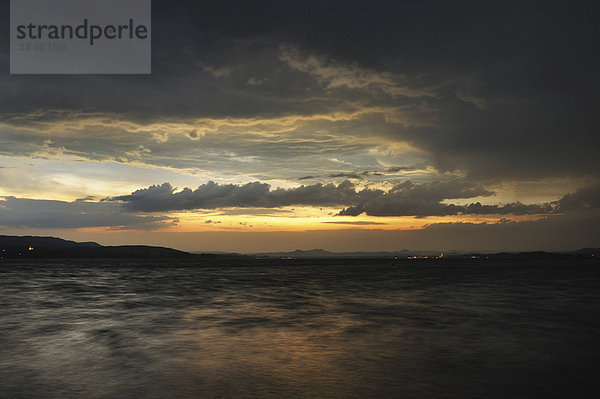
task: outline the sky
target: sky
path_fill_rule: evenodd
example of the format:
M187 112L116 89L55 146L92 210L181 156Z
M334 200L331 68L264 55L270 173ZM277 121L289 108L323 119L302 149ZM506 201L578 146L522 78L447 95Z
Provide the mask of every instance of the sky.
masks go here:
M480 251L568 250L600 246L600 173L598 160L600 117L600 44L599 3L594 1L199 1L152 2L152 75L9 75L9 35L0 38L0 234L54 236L109 245L130 244L161 245L191 251L259 252L319 248L335 251L449 250ZM1 1L0 26L9 26L8 1Z

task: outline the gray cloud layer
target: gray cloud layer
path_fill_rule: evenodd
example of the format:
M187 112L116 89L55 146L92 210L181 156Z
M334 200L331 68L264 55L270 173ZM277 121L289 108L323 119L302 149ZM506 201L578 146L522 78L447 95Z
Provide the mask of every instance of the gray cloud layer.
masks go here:
M254 182L243 185L236 185L232 184L220 185L213 182L209 182L200 186L195 191L185 187L181 192L175 192L175 188L168 183L138 190L129 195L114 197L107 200L123 202L126 208L133 211L156 212L163 212L177 210L204 209L212 209L234 207L251 207L270 208L294 205L333 206L343 204L352 203L360 199L360 195L356 193L353 183L347 181L339 185L329 184L318 184L288 189L280 189L270 190L270 184ZM372 191L367 189L367 193Z
M30 199L10 197L0 198L0 226L14 227L45 228L69 228L106 227L118 229L146 229L151 230L171 226L177 223L176 219L164 216L138 215L124 210L120 205L79 200L72 202Z
M272 190L268 184L255 182L242 185L206 183L193 190L187 188L178 192L168 183L138 190L129 195L110 198L97 202L89 198L71 202L8 197L0 198L0 226L35 228L68 228L107 227L115 229L142 229L153 230L175 225L179 220L160 214L172 211L207 209L246 208L265 215L280 211L272 208L295 205L324 206L348 206L338 213L343 216L356 216L363 213L373 216L438 216L462 214L484 215L489 214L501 214L510 215L579 213L600 209L600 186L586 187L551 203L541 204L528 204L514 203L499 205L483 205L477 202L466 205L445 204L444 200L473 198L492 194L481 187L458 181L417 184L407 181L387 191L368 189L357 191L350 181L339 184L318 184L287 189L280 188ZM377 222L362 222L342 221L327 223L356 225L381 224ZM241 213L233 209L230 214Z
M395 109L376 118L363 118L332 132L342 137L357 134L398 142L408 142L429 155L429 162L441 171L464 170L474 179L517 179L600 174L595 150L600 143L599 82L600 59L596 51L599 35L596 21L600 5L597 1L567 2L476 2L450 3L446 1L383 2L325 1L314 2L230 1L216 3L188 1L158 4L153 7L153 74L149 76L0 76L0 108L5 113L0 118L18 124L13 117L43 110L64 110L118 115L122 119L145 123L158 120L186 120L190 118L269 117L325 113L369 107ZM236 139L227 138L228 145L242 156L257 156L281 166L291 161L300 175L327 174L301 169L301 159L318 151L308 146L274 140L253 145L250 140L236 147ZM96 135L79 141L43 136L72 151L87 157L126 159L141 143ZM178 164L180 158L189 160L188 164L214 160L201 150L209 143L188 152L189 141L171 139L152 148L152 156L141 157L145 162L164 165ZM27 144L16 139L2 144L3 151L24 150ZM0 22L8 27L8 2L1 4ZM1 39L2 54L8 54L8 35ZM188 139L201 139L199 132L190 128ZM3 56L0 63L7 71L9 57ZM345 151L340 139L337 152ZM234 164L235 156L226 160Z
M477 202L466 205L443 204L443 200L464 199L482 196L489 196L494 194L479 185L457 180L457 181L416 184L408 180L387 191L366 188L356 192L354 183L346 181L338 185L330 184L317 184L287 189L279 188L272 190L268 184L257 182L240 185L229 184L221 185L211 182L201 185L195 190L186 188L178 192L169 183L138 190L129 195L115 197L104 200L108 202L122 202L129 211L156 212L165 212L177 210L259 207L270 208L297 205L324 206L349 206L338 213L342 216L356 216L363 213L372 216L438 216L464 214L511 214L515 215L538 214L547 214L600 206L597 186L589 187L568 195L556 202L544 204L530 204L514 203L495 205L483 205Z

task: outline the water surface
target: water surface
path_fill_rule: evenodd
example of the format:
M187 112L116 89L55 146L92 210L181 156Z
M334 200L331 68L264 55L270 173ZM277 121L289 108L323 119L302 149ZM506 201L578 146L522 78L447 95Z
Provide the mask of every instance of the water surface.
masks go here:
M417 398L600 397L597 379L600 355L600 264L589 261L571 261L395 263L381 260L297 261L129 261L107 260L0 262L0 398Z

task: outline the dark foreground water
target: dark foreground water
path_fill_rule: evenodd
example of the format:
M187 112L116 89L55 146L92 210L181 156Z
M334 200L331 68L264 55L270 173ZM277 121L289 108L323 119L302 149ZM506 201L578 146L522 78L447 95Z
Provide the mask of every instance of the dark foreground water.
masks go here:
M261 261L233 264L225 262L208 264L93 260L87 261L0 262L0 398L423 398L600 397L600 263L587 261L533 262L465 262L423 264L382 261Z

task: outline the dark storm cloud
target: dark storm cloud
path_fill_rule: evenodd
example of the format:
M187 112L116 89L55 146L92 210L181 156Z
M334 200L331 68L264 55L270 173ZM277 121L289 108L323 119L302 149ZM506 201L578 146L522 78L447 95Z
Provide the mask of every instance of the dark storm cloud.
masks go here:
M355 190L355 185L348 180L336 186L332 184L317 184L287 189L279 188L272 190L269 184L257 182L240 185L229 184L221 185L211 182L201 185L195 190L186 188L178 192L169 183L138 190L129 195L107 198L105 202L121 202L129 211L164 212L179 210L259 207L270 208L297 205L320 206L337 206L350 205L338 214L342 216L356 216L363 213L372 216L436 216L463 214L509 214L518 215L555 213L558 209L557 204L538 204L528 205L517 203L498 205L483 205L478 202L467 205L444 204L443 200L462 199L494 194L480 186L463 181L437 182L425 184L417 184L407 181L397 185L388 191L372 189Z
M585 187L578 190L574 193L568 194L559 200L559 203L561 211L567 211L579 209L587 209L600 208L600 185L595 185L593 186Z
M278 188L270 191L270 184L255 182L239 185L230 184L220 185L213 182L209 182L200 186L195 190L185 188L179 192L175 192L175 188L168 183L135 191L130 195L115 197L106 200L123 202L127 209L148 212L197 209L213 209L233 207L251 207L268 208L295 205L332 206L359 201L360 196L356 192L352 183L346 181L336 186L332 184L318 184L287 189Z
M290 38L283 32L277 33L284 24L290 5L248 3L209 5L196 2L153 3L153 74L148 76L124 75L111 76L95 75L3 76L0 80L0 108L5 112L28 112L41 109L68 109L121 114L138 121L167 117L212 116L253 116L259 113L266 115L289 113L291 106L281 101L294 98L306 88L302 81L293 85L294 78L285 88L280 82L289 79L289 75L269 76L268 84L258 86L245 84L255 75L276 73L282 62L277 62L280 43L288 43ZM8 2L2 2L0 16L3 26L9 26ZM272 22L262 24L260 32L253 28L259 14L263 19L267 14L274 18ZM311 113L317 110L317 104L309 104L304 111L295 103L294 112ZM3 53L8 54L8 34L0 37ZM8 56L2 58L3 68L8 71Z
M161 216L136 215L125 211L122 207L115 204L92 202L85 200L79 200L72 202L30 199L10 197L0 198L0 226L14 227L45 228L68 228L107 227L117 229L145 229L149 230L176 225L177 219Z
M370 216L444 216L461 214L468 215L524 215L551 214L600 207L600 187L596 186L581 189L554 202L541 204L523 204L519 202L503 204L483 204L476 202L465 205L448 204L446 200L463 199L493 195L493 193L478 185L464 181L456 181L416 184L408 180L387 191L366 188L356 192L354 183L346 181L338 185L332 184L317 184L286 189L280 188L272 190L269 184L257 182L248 183L244 185L227 184L221 185L210 181L194 190L186 188L178 192L168 183L138 190L129 195L108 198L102 201L109 203L123 203L127 210L137 212L166 212L180 210L234 208L272 208L296 205L319 206L349 206L341 210L338 215L343 216L357 216L364 213Z
M390 119L383 125L374 125L369 134L407 142L429 154L431 163L442 171L465 170L472 179L512 179L599 174L596 149L600 143L599 91L600 87L597 17L600 5L596 1L568 2L529 2L367 1L227 1L213 2L179 1L153 4L153 74L149 76L0 76L0 107L6 114L25 113L42 109L78 110L121 114L130 120L145 121L166 118L307 115L358 106L400 107L409 117L405 120ZM8 25L8 2L1 3L0 21ZM7 54L8 36L3 35L1 54ZM8 71L8 57L2 56L2 67ZM192 129L189 134L193 139L198 134Z
M453 198L450 193L445 192L445 187L440 186L441 190L432 189L435 185L414 185L405 183L404 189L398 189L401 185L366 202L343 209L338 215L343 216L357 216L363 213L372 216L439 216L463 214L468 215L505 215L509 214L514 215L549 214L589 209L600 208L600 186L596 185L583 188L572 194L567 194L557 201L543 204L523 204L519 202L497 205L483 205L479 202L463 205L459 205L440 203L444 199ZM431 195L425 195L424 191L429 191ZM465 198L471 197L463 192ZM477 195L474 191L472 197Z
M386 195L373 201L355 206L348 207L339 212L338 216L357 216L364 213L370 216L417 216L421 217L432 216L445 216L462 214L469 215L504 215L508 214L515 215L522 215L554 213L557 208L550 204L538 204L526 205L518 202L502 205L483 205L479 202L466 205L445 204L437 202L423 202L402 196L390 195Z
M495 206L485 207L478 204L472 204L467 207L440 203L445 199L470 198L478 196L487 196L493 194L479 186L472 186L464 182L437 183L417 185L407 180L390 190L361 203L344 209L338 214L342 216L357 216L363 213L372 216L433 216L455 215L459 213L503 213L491 210L501 210ZM466 212L469 208L472 212Z

